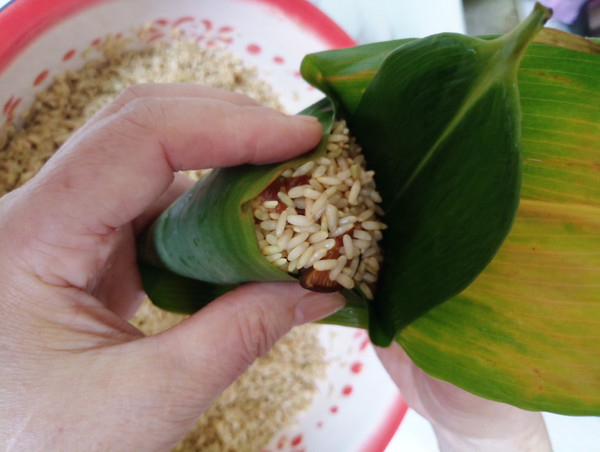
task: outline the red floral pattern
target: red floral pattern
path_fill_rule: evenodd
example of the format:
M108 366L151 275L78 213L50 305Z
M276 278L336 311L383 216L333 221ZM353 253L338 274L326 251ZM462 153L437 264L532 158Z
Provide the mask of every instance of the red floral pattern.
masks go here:
M203 46L212 47L217 45L228 46L234 42L235 28L229 25L217 25L211 20L207 18L197 18L187 15L171 20L159 17L153 21L150 27L136 33L137 37L147 43L162 39L191 39ZM90 48L97 47L103 42L103 38L96 37L90 42L88 48L77 49L71 48L65 52L52 70L44 69L33 78L32 87L42 88L44 83L52 78L48 76L62 71L62 64L71 60L79 54L83 55ZM4 102L2 115L4 122L12 122L16 116L16 110L22 99L13 94ZM259 55L264 51L258 43L249 43L246 47L247 55ZM273 55L272 61L280 66L285 64L285 59L279 55ZM120 32L113 37L121 40L127 33ZM300 74L295 71L291 73L296 77Z

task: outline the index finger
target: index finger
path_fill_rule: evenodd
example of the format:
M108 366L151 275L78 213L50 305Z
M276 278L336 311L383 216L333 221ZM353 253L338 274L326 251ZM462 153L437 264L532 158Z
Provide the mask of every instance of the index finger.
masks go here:
M259 102L243 94L214 87L195 83L141 83L128 86L109 104L104 107L100 110L87 122L87 126L113 115L130 102L137 99L150 97L157 98L176 98L180 97L213 99L220 100L243 106L261 106Z
M143 97L130 100L117 111L87 128L85 132L71 138L43 168L33 185L44 185L44 190L38 192L34 203L39 204L38 218L43 219L43 212L63 211L76 218L68 227L76 228L70 234L95 232L102 233L130 222L165 191L172 181L174 171L237 165L246 163L261 164L288 159L311 149L318 144L321 136L321 125L313 118L289 116L258 105L240 105L214 98L180 97Z

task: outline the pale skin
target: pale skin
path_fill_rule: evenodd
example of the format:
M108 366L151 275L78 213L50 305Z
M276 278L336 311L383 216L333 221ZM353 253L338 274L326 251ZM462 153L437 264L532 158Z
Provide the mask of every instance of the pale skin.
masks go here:
M325 317L344 306L341 295L311 293L292 283L249 284L225 295L177 326L158 335L145 337L127 322L144 298L135 261L135 236L190 183L174 172L181 170L264 163L288 159L314 148L321 136L321 125L311 117L287 116L261 106L244 96L195 85L141 85L125 91L75 133L32 181L0 199L0 425L0 450L121 451L166 451L176 444L215 398L292 327ZM480 431L482 419L496 426L510 411L521 428L506 432L510 439L531 435L539 439L537 448L496 450L550 450L540 414L530 413L479 399L456 388L441 386L415 368L398 347L379 351L381 358L411 404L433 422L442 445ZM504 444L501 435L492 435L491 443Z

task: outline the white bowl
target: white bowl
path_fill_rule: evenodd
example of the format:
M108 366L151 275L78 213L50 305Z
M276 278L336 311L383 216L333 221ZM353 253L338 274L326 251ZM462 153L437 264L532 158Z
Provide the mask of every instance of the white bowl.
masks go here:
M186 35L204 44L210 41L224 45L248 64L257 67L260 75L274 87L286 109L291 112L297 112L323 96L302 80L298 72L301 59L307 53L352 45L353 41L338 27L318 10L305 1L245 0L181 0L168 2L161 0L56 0L45 2L34 0L17 0L0 11L0 123L13 120L31 104L35 92L47 86L55 74L80 67L85 57L99 56L95 47L109 34L126 37L147 23L152 23L153 37L159 39L168 35L173 26L179 27ZM327 379L319 383L319 392L309 410L301 414L290 428L279 433L265 450L274 451L317 452L321 451L382 452L399 426L407 408L401 399L396 387L382 368L364 331L341 327L323 326L321 330L321 340L325 347L329 364Z

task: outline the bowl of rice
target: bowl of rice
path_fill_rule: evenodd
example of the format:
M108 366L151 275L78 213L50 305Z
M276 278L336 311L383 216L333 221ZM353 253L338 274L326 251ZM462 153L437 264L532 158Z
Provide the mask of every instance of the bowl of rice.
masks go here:
M300 60L308 53L353 45L352 39L318 9L303 0L279 2L275 0L181 0L170 2L151 0L56 0L44 3L43 12L37 0L14 0L0 10L0 197L29 180L76 129L128 85L147 82L164 83L175 82L200 83L243 93L271 107L293 114L320 99L323 95L303 81L299 73ZM379 363L365 331L342 327L310 325L295 328L233 385L206 411L175 450L182 451L314 452L334 450L372 452L383 451L397 429L407 409L396 388ZM181 321L185 317L161 311L146 301L131 322L146 334L155 334Z

